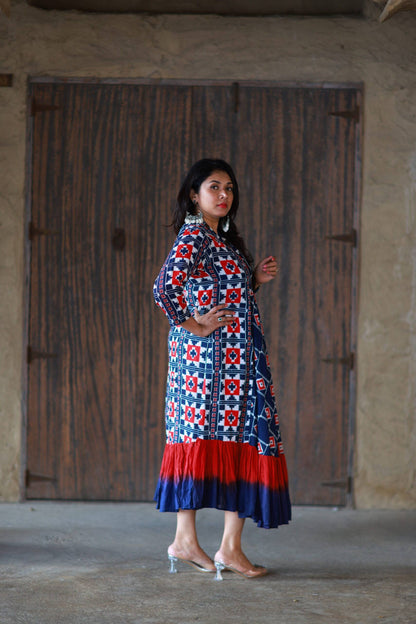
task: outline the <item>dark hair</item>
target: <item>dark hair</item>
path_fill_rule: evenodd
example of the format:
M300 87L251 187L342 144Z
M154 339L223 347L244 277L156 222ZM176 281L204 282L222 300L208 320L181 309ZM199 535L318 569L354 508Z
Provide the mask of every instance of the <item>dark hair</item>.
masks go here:
M251 267L253 267L254 261L243 240L239 233L234 220L238 210L239 202L239 193L238 184L232 167L226 162L220 159L210 159L206 158L198 161L191 167L183 182L179 191L172 224L177 235L183 224L187 212L195 215L196 209L191 199L191 190L198 194L203 182L215 171L222 171L228 174L233 185L233 202L227 216L229 217L229 228L227 232L222 229L223 217L219 220L218 228L222 236L242 253Z

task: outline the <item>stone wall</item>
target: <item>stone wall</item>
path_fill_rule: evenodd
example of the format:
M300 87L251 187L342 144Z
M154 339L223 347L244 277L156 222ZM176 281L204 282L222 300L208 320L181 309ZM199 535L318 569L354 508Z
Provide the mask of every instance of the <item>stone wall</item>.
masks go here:
M415 408L416 390L416 14L404 12L381 25L369 11L366 17L304 17L229 18L213 16L157 16L86 14L35 9L18 0L12 4L11 18L0 16L0 71L14 73L14 87L0 89L0 250L0 342L0 500L19 500L19 478L24 455L22 416L24 409L24 287L27 269L25 265L25 200L26 100L28 76L126 77L334 82L364 82L365 88L359 294L355 463L355 499L357 507L415 508L416 504L415 472L416 440Z

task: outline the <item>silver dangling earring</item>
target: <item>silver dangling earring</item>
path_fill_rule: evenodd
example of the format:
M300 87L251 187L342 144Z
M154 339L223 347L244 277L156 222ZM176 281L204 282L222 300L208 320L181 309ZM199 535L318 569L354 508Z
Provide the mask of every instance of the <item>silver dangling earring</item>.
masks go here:
M198 205L197 201L193 202L196 208L196 214L191 214L191 213L187 211L186 214L185 218L184 223L189 224L202 224L203 222L203 217L202 213L198 210Z
M230 222L229 216L228 215L225 219L224 223L222 225L222 229L224 232L228 232L229 228Z

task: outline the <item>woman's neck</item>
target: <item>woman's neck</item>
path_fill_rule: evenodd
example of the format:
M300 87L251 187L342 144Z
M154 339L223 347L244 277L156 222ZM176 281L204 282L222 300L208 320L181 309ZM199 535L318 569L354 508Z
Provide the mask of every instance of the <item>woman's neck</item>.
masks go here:
M206 224L216 233L218 233L218 229L219 219L211 219L204 216L205 217L203 217Z

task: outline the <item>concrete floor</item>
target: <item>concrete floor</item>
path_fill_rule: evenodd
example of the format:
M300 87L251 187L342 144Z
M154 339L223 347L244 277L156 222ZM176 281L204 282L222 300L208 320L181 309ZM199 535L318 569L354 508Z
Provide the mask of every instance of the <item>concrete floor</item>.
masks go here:
M247 580L229 572L222 583L213 582L213 575L199 573L183 563L176 575L169 575L165 552L174 532L175 515L158 513L152 504L136 504L45 502L34 501L21 504L0 503L0 624L23 623L38 624L116 624L267 623L290 624L304 623L416 624L416 512L368 511L339 510L327 508L295 507L293 523L275 530L258 529L249 519L244 530L246 552L253 561L270 567L270 575L261 579ZM198 511L200 542L210 555L215 552L221 532L222 514L215 510Z

